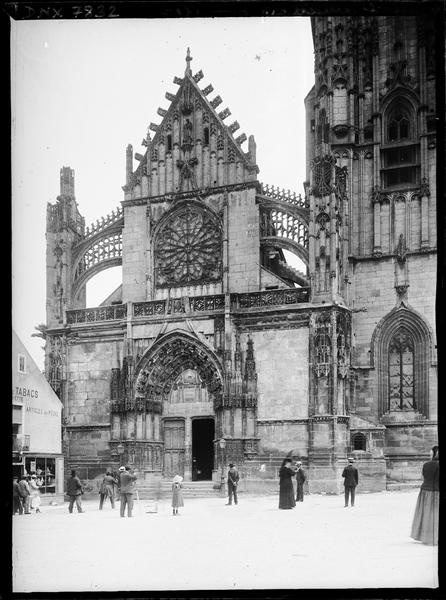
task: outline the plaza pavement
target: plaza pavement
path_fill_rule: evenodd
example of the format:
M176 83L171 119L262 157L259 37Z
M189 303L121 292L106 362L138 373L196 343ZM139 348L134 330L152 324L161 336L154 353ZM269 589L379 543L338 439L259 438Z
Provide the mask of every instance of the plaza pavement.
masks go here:
M155 509L153 502L141 501L140 510L136 505L133 519L119 518L119 501L113 511L108 503L101 512L96 501L84 501L85 514L68 514L67 505L42 507L42 514L13 516L13 592L202 590L363 588L390 587L437 587L437 547L430 547L414 541L409 536L418 490L358 494L355 508L344 508L343 496L308 495L294 510L278 510L278 495L265 496L241 495L238 506L225 506L226 498L187 499L179 517L172 516L169 498L160 501L157 513L145 512Z

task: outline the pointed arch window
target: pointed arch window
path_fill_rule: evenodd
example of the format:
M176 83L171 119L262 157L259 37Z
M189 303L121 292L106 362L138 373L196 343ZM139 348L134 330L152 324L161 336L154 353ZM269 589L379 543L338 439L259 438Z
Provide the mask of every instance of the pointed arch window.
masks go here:
M410 138L410 125L411 121L409 113L402 104L398 104L389 115L387 127L387 137L389 142L393 142L407 140Z
M381 150L382 162L382 183L384 188L401 188L418 185L420 174L420 156L419 143L416 139L417 135L416 128L416 118L414 108L405 98L399 97L394 100L384 116L384 129L385 143Z
M392 411L399 410L416 410L414 387L414 344L410 334L406 329L402 328L395 333L390 342L388 357L389 383L389 404L388 409Z

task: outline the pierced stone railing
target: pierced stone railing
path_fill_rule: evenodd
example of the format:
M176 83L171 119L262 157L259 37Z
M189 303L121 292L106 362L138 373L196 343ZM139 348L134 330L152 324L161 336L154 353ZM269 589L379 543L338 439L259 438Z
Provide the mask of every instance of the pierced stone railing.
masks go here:
M133 303L133 317L144 316L149 316L164 315L166 307L166 300L154 300L156 301L139 302Z
M306 198L289 190L282 189L272 185L260 183L261 187L261 195L265 196L272 199L291 204L297 206L307 208L309 204Z
M231 305L239 309L250 308L256 308L272 306L277 306L304 303L309 302L309 298L310 288L298 288L292 289L271 290L259 292L254 292L238 294L231 294Z
M203 296L198 296L189 298L190 311L211 311L224 309L225 303L225 297L222 293L221 295Z
M93 223L85 229L85 234L84 238L87 239L91 237L122 218L123 214L123 210L122 207L117 207L116 211L114 210L108 215Z
M83 309L67 310L66 312L67 324L87 323L114 320L118 320L126 318L127 314L127 308L126 304L118 304L120 305L115 305L100 307Z
M154 316L168 314L183 314L189 312L216 311L224 310L224 294L219 295L197 296L186 298L172 298L168 300L158 300L134 303L133 306L133 317L148 316Z

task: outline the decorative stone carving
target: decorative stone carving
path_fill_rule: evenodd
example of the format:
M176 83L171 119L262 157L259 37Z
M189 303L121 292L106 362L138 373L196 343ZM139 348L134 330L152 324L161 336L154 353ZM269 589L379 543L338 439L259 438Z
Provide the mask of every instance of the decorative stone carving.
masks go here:
M156 278L156 283L158 287L174 285L190 285L221 280L222 271L222 255L221 229L215 218L207 211L191 206L187 206L172 214L156 237L154 250Z
M325 156L317 157L312 161L313 179L313 192L315 196L322 197L330 194L333 190L332 183L333 171L333 167L335 164L334 156L326 155Z
M319 316L316 322L314 340L314 346L313 367L316 377L326 377L330 374L331 354L331 340L330 333L331 329L329 316Z
M405 238L404 234L401 233L399 237L398 243L396 249L396 253L397 259L399 263L403 263L406 261L407 255L407 250Z

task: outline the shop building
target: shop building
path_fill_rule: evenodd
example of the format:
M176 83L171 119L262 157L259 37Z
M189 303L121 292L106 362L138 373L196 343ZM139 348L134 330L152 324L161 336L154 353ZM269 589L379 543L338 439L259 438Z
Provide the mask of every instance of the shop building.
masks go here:
M61 441L61 419L62 405L58 397L14 331L12 335L12 444L13 474L18 476L35 472L42 481L41 493L42 503L63 501L64 473L64 462Z

